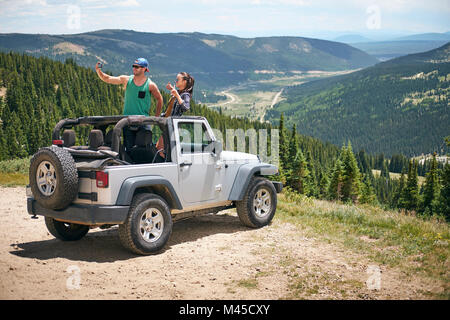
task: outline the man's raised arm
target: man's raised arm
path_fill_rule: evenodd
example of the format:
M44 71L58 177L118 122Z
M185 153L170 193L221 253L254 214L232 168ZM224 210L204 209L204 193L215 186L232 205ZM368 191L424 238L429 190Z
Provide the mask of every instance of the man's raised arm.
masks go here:
M99 66L101 64L98 61L95 67L96 72L101 80L107 83L112 84L118 85L122 84L126 85L129 79L129 76L124 75L118 76L117 77L111 76L102 72Z

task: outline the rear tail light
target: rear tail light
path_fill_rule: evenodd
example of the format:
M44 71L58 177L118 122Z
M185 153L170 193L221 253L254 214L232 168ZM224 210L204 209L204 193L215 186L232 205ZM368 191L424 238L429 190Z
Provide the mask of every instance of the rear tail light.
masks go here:
M97 171L96 174L96 186L99 188L107 188L108 186L108 173L106 172L101 171Z
M55 145L62 146L64 143L64 141L62 140L52 140L52 144Z

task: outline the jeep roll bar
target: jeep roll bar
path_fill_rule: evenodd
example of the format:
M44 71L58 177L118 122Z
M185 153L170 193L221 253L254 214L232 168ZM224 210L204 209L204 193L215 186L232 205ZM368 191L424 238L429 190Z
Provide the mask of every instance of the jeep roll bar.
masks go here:
M97 126L108 125L116 123L127 116L88 116L84 117L80 117L75 119L67 118L59 121L55 126L52 133L52 140L59 140L61 139L60 135L60 131L64 128L70 128L76 125L90 125Z
M120 140L123 128L127 126L136 126L136 127L144 125L158 125L162 131L163 138L165 142L165 152L167 156L169 153L171 143L169 138L170 136L168 128L168 124L170 124L169 118L150 116L137 115L129 116L122 116L94 116L80 117L75 119L67 118L59 121L55 126L52 133L52 140L60 140L61 138L60 133L62 129L71 128L77 125L92 125L95 127L107 126L108 125L115 124L113 131L112 137L111 150L119 153L120 145Z

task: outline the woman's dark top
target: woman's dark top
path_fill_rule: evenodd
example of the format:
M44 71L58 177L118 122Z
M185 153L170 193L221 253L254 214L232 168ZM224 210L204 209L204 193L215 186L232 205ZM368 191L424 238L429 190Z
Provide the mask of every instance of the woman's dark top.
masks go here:
M189 93L188 92L184 92L180 94L181 99L182 98L183 102L181 105L176 98L175 100L171 116L181 116L182 114L190 109L190 101L191 97Z

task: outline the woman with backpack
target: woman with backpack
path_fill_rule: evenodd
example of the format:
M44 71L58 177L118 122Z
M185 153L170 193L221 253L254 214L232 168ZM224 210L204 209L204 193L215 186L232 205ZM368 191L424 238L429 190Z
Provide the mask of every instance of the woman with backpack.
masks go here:
M162 117L178 116L182 116L182 114L190 109L190 101L192 97L194 84L194 79L189 73L185 72L181 72L177 74L174 87L169 81L165 88L169 90L172 96L170 100L167 108L164 114L161 114ZM158 150L158 162L162 162L165 158L164 149L164 144L161 136L156 145L156 150Z
M185 72L179 72L175 81L175 87L169 81L165 88L170 91L172 97L169 103L169 105L164 115L162 115L166 117L171 116L181 116L182 114L190 109L190 101L192 97L194 84L194 79L189 73Z

